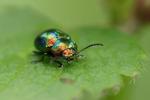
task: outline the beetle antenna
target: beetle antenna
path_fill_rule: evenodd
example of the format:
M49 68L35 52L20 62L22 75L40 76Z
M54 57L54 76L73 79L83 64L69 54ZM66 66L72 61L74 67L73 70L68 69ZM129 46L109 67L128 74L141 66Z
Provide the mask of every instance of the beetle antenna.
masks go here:
M91 44L82 49L78 52L78 54L87 49L91 47L98 46L103 46L105 45L98 43L94 43L96 44Z

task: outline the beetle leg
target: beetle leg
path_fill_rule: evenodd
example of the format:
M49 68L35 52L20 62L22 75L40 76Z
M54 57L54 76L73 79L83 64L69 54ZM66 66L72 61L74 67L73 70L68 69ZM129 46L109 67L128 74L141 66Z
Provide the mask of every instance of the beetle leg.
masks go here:
M79 60L80 59L84 57L84 55L78 55Z
M74 60L79 61L80 59L84 59L82 58L86 56L83 55L77 55L77 58L76 56Z
M45 53L38 51L34 51L32 52L36 55L43 55Z
M54 61L58 64L60 64L58 66L59 68L63 68L63 65L60 61L56 60Z
M67 63L69 64L76 59L66 59Z

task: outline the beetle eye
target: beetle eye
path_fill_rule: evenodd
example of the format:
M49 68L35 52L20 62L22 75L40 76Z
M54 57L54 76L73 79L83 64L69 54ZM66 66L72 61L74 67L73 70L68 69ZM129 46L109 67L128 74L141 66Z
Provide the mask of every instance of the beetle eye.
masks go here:
M71 57L74 53L75 52L71 49L67 49L63 51L63 55L66 57Z

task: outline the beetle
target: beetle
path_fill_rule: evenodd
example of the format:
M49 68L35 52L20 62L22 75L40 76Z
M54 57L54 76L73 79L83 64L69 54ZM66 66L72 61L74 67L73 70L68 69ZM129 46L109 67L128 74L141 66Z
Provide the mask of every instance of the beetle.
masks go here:
M34 52L34 54L38 55L42 55L42 59L37 62L42 61L43 61L44 56L52 57L54 61L58 64L59 64L59 67L63 67L63 64L59 59L67 60L65 61L69 62L79 58L81 56L80 53L85 50L91 47L96 46L102 46L104 45L99 43L91 44L80 50L79 51L76 43L76 42L72 40L72 38L66 33L58 29L50 29L42 32L38 35L37 36L34 41L34 45L36 49L37 50L32 52Z

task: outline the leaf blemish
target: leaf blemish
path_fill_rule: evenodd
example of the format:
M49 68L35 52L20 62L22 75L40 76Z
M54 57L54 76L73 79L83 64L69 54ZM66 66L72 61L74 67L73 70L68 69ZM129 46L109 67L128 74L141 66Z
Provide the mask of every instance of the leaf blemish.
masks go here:
M60 78L60 80L62 83L69 84L73 84L75 81L71 79L67 78Z

